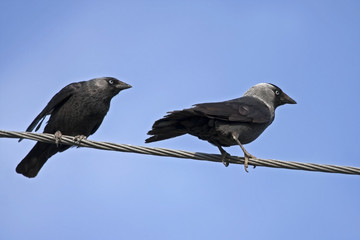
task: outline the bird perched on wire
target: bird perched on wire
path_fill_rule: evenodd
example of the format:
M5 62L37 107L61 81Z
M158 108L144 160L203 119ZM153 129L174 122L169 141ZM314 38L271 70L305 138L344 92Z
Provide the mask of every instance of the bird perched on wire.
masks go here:
M71 146L58 144L62 134L66 135L75 136L80 140L85 138L94 133L98 129L109 109L111 99L115 96L122 90L131 88L130 85L111 77L102 77L80 82L72 83L60 90L50 101L25 131L31 132L36 127L35 131L37 131L47 115L51 115L44 129L44 133L55 134L58 143L54 144L38 142L26 156L17 166L16 172L30 178L35 177L48 159L55 154L67 150Z
M279 106L285 104L296 104L296 102L286 94L278 87L273 84L267 83L260 83L250 88L242 97L227 101L220 102L196 104L192 108L168 112L168 114L154 123L147 135L153 135L144 141L147 143L158 141L175 137L189 133L218 147L221 153L223 162L226 167L229 164L226 159L229 154L222 148L235 145L239 145L243 151L245 156L244 167L247 172L248 162L249 158L257 158L247 152L243 145L253 141L273 122L275 115L275 109Z

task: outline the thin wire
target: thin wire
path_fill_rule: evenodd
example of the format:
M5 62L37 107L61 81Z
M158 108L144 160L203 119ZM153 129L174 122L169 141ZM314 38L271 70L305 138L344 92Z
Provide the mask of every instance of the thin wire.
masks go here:
M180 150L139 146L124 144L119 144L107 142L93 141L84 139L78 142L75 137L63 135L61 138L61 144L78 146L104 150L108 150L152 155L170 157L182 158L199 160L217 162L222 162L220 154L212 154L197 152L191 152ZM336 173L360 175L360 168L358 167L343 166L306 163L268 159L249 159L249 165L266 167L277 168L282 168L296 170L315 171L319 172ZM55 138L53 134L42 133L20 132L0 130L0 138L22 138L49 143L55 143ZM244 157L231 156L226 159L230 162L228 163L239 164L244 164Z

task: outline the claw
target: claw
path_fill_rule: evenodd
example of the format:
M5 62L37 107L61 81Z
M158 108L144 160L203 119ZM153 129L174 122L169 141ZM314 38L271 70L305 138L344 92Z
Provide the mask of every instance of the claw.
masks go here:
M57 147L58 147L61 141L62 134L59 130L54 133L55 143Z
M80 146L81 141L85 139L86 139L88 138L84 135L78 135L74 136L74 142L78 145L77 148L81 147Z
M227 167L229 166L229 162L227 161L227 157L228 157L231 155L229 154L220 146L218 146L219 149L221 153L222 157L221 158L222 162L226 168Z
M222 162L226 168L227 167L229 166L229 161L227 161L227 157L228 157L231 155L226 152L222 154L222 159L221 157Z
M246 150L238 139L233 133L232 136L233 138L241 148L243 150L244 154L244 167L246 172L248 172L247 168L248 168L249 157L250 158L257 159L256 157L252 155Z

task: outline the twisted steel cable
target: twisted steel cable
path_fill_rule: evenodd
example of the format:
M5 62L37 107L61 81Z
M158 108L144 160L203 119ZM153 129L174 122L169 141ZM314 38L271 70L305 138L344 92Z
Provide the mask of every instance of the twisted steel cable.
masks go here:
M124 144L119 144L107 142L94 141L85 139L78 141L76 137L63 135L61 138L61 144L78 146L106 150L144 154L160 156L182 158L199 160L217 162L222 162L221 155L196 152L191 152L180 150L139 146ZM315 171L319 172L336 173L360 175L360 168L358 167L343 166L320 164L295 162L291 161L284 161L268 159L260 159L249 159L249 165L258 166L277 168L282 168L296 170ZM42 133L22 132L0 130L0 138L22 138L49 143L55 143L55 138L53 134ZM229 163L238 164L244 164L244 157L230 156L228 159Z

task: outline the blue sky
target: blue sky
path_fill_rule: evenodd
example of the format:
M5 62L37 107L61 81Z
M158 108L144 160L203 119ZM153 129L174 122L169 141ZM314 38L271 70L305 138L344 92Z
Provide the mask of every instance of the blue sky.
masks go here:
M98 131L88 138L93 140L142 145L153 122L171 110L187 108L196 103L221 101L239 97L251 86L260 82L270 82L279 86L299 104L279 107L273 124L254 142L246 145L247 150L257 157L294 161L353 166L359 167L360 141L359 115L360 1L46 1L5 1L0 2L0 130L24 131L54 94L67 84L102 76L114 76L134 86L114 98L109 112ZM28 179L15 173L15 167L33 146L34 142L2 138L0 144L0 239L266 239L359 239L360 206L359 176L321 173L257 167L246 174L241 165L231 165L227 168L216 163L85 149L72 149L56 155L49 160L35 179ZM183 136L173 139L147 145L218 154L217 148L192 136ZM232 155L243 155L239 147L226 148Z

